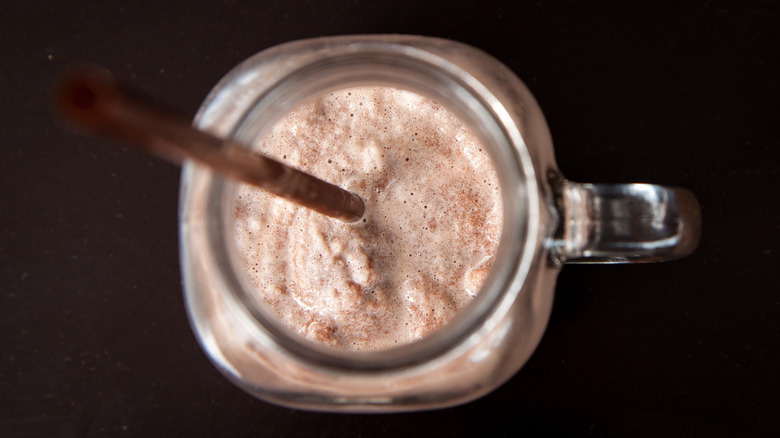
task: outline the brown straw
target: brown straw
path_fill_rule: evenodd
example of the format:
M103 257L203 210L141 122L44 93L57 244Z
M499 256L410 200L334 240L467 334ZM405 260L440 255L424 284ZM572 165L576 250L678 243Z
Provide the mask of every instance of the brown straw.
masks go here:
M193 127L187 119L162 108L145 98L131 93L119 86L112 76L104 70L97 68L89 68L74 71L61 81L55 92L55 102L59 111L70 123L94 133L121 140L138 149L177 164L181 164L186 159L192 159L226 176L255 186L302 206L326 215L346 221L358 221L364 213L364 203L357 195L259 154L230 140L221 139Z

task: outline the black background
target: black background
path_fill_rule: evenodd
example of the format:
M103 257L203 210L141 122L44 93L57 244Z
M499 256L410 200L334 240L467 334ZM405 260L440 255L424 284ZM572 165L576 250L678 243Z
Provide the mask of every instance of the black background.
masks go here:
M778 62L778 2L697 1L642 4L637 3L446 1L288 1L240 2L5 2L0 11L1 106L0 131L0 436L458 436L549 436L556 432L577 436L770 436L780 432L780 294L778 286L778 126ZM687 259L659 265L567 266L560 275L551 322L540 347L525 367L498 391L465 406L432 412L386 415L338 415L294 411L252 399L220 376L200 350L188 326L181 294L177 240L178 169L98 139L72 134L53 121L49 104L51 83L70 64L87 60L103 64L129 84L191 115L216 81L240 60L275 44L308 37L352 33L410 33L446 37L482 48L507 64L533 90L549 121L561 170L572 180L591 182L651 182L685 187L698 194L703 210L703 239L697 252Z

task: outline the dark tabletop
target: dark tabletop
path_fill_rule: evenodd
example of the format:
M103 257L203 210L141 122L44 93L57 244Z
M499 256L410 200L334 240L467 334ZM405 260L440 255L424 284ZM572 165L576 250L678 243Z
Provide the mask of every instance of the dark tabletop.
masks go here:
M598 8L590 2L398 1L218 1L205 8L193 2L5 2L0 11L0 50L2 86L0 168L0 436L386 436L549 436L556 432L576 436L771 436L780 431L780 334L778 167L778 60L778 2L693 1L672 7L640 6L628 1ZM134 87L191 115L221 76L246 57L278 43L315 36L357 33L406 33L438 36L476 45L503 61L527 83L548 117L561 170L572 180L590 182L650 182L686 187L697 194L703 209L703 238L697 253L687 259L658 265L568 266L560 274L550 326L528 365L498 390L468 405L433 412L389 415L339 415L302 412L274 406L247 396L221 376L202 353L188 325L181 292L177 229L178 168L106 142L70 133L52 120L49 103L51 83L69 64L86 61L101 63Z

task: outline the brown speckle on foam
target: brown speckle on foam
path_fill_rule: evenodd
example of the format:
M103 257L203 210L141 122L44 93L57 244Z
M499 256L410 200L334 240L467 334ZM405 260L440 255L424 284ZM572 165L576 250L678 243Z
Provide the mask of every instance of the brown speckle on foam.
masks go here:
M340 348L358 350L385 349L414 341L445 325L472 300L487 276L498 243L502 214L496 174L478 139L453 115L432 101L412 93L385 87L365 87L336 92L300 106L277 123L267 137L255 145L257 150L361 195L367 206L363 222L347 224L293 205L248 186L241 186L237 194L234 226L236 239L249 276L263 302L292 330L316 342Z

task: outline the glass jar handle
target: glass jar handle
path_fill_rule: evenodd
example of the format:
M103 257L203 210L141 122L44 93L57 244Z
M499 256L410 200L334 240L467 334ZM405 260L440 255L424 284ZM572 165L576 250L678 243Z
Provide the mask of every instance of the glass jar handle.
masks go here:
M694 195L687 190L648 184L585 184L562 180L557 183L557 206L561 220L551 253L556 263L602 264L659 262L687 256L695 249L699 242L701 223L700 207Z

